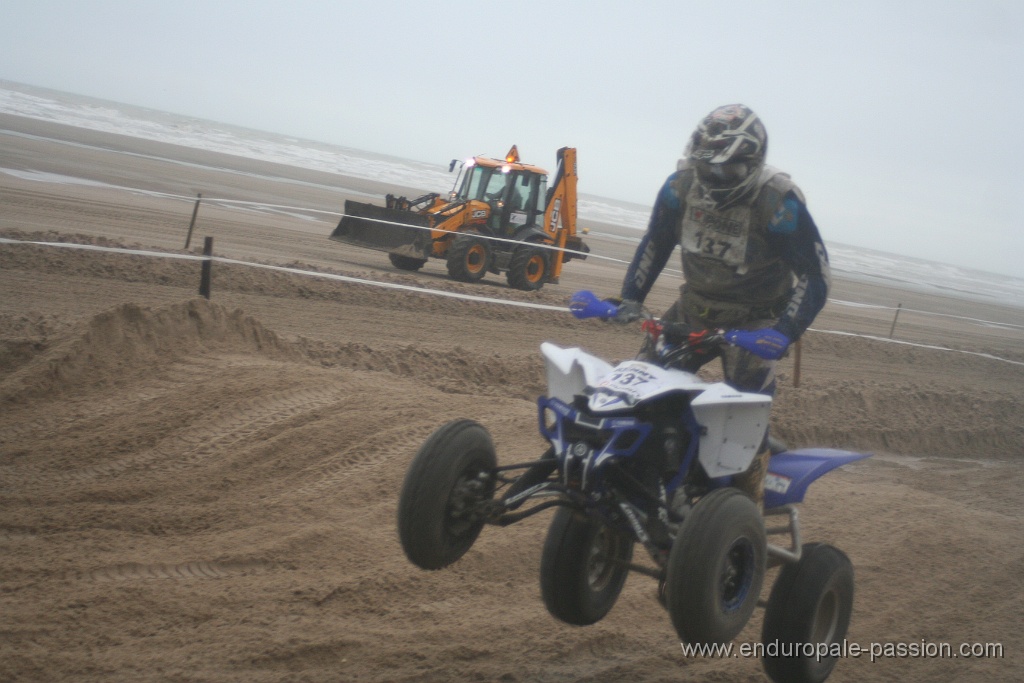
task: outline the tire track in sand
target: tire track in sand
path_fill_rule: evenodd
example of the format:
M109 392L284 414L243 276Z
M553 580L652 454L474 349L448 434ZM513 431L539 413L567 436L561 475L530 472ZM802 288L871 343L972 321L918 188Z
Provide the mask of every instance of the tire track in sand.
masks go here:
M49 485L54 483L87 484L106 477L111 477L144 468L147 475L155 476L172 471L193 467L221 452L258 437L260 433L303 414L314 411L337 402L345 395L345 386L339 385L314 389L305 389L290 393L256 397L232 404L230 413L204 424L187 426L180 433L164 439L154 447L106 462L70 470L45 469L34 466L11 466L0 468L0 476L9 488L13 485Z
M127 388L118 387L113 395L99 395L91 394L86 397L59 398L62 407L61 411L51 411L31 420L20 419L17 413L12 420L0 419L0 447L11 448L20 441L41 434L52 434L59 431L70 431L81 425L123 415L128 411L138 412L140 407L158 400L172 398L181 392L183 386L190 387L210 380L213 373L224 375L233 370L256 368L266 365L266 360L218 356L214 358L191 357L177 362L166 370L145 376L141 383Z
M265 573L275 568L273 563L263 560L243 560L239 561L196 561L177 564L155 563L124 563L83 571L70 572L64 576L68 579L99 582L116 582L160 579L168 580L220 579L238 576L245 576Z
M268 503L292 502L296 498L314 498L315 494L341 486L354 477L392 462L395 457L411 458L426 438L438 425L435 420L424 420L419 423L403 423L399 425L374 431L371 435L343 449L334 457L306 468L300 474L301 478L308 483L281 491L267 499Z

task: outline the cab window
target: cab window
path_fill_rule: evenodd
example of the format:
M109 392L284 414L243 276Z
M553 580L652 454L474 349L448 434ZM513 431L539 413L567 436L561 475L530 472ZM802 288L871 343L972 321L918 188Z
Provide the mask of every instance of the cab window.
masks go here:
M480 166L474 166L464 178L460 195L460 199L489 200L490 196L496 193L500 196L506 180L500 169Z

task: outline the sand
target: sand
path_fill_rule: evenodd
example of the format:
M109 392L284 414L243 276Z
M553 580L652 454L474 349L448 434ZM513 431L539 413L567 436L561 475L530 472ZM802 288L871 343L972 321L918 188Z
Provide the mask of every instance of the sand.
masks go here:
M447 420L469 416L492 431L502 463L539 456L534 400L545 389L538 347L542 340L586 348L611 360L630 358L639 346L640 330L574 319L563 313L457 300L234 265L214 264L212 299L197 298L197 262L39 246L0 245L0 681L761 681L756 658L685 658L649 577L631 576L614 610L594 627L570 627L548 616L539 595L538 566L549 516L543 514L506 529L486 528L475 547L451 569L426 573L406 562L394 530L397 495L409 460L427 435ZM805 541L833 542L851 556L858 581L849 640L868 648L872 643L1000 644L1001 657L845 657L831 681L1015 681L1024 679L1020 620L1024 582L1024 366L980 356L817 332L804 337L799 387L792 356L783 361L772 429L791 443L873 451L874 458L835 471L813 486L800 510ZM390 192L398 188L2 115L0 128L73 143L4 135L3 165L188 197L235 198L338 212L348 190ZM216 255L497 298L562 306L577 288L615 293L623 266L594 259L567 264L562 282L534 294L512 291L495 275L476 285L453 283L438 260L414 275L393 270L383 255L326 240L336 218L310 212L267 213L203 203L190 252L212 235ZM0 173L0 236L182 253L193 202L93 185L46 183ZM904 312L895 333L900 340L1024 361L1021 329ZM833 297L1024 325L1024 310L838 281ZM829 304L813 327L888 337L892 311ZM650 299L655 310L670 304L679 281L665 276ZM592 240L595 253L629 258L613 241ZM736 643L760 640L760 609Z

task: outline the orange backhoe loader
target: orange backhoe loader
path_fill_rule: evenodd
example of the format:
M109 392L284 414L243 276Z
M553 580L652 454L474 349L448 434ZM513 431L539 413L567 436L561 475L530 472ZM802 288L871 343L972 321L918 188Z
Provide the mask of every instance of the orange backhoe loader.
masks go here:
M456 280L468 282L478 281L488 273L505 273L510 287L525 290L538 290L547 282L558 283L563 264L573 258L583 259L589 250L576 232L577 199L576 148L558 149L556 175L549 190L546 170L520 161L515 145L503 160L477 156L461 164L454 190L445 197L433 192L412 200L387 194L385 207L346 200L345 213L329 239L386 252L395 268L417 271L432 257L446 259L449 275ZM449 170L454 171L459 162L453 160Z

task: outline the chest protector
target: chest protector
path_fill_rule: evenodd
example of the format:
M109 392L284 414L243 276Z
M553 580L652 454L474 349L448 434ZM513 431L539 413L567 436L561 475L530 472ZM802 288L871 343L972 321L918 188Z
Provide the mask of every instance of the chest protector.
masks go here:
M739 305L758 309L759 314L783 308L791 293L795 278L790 268L783 260L775 242L769 239L769 224L788 192L793 192L802 203L803 195L787 174L769 166L764 166L752 199L720 210L713 201L704 197L692 171L679 174L674 189L682 201L681 219L677 229L682 250L682 265L686 283L683 288L684 301L688 299L701 309L719 307L732 309Z

